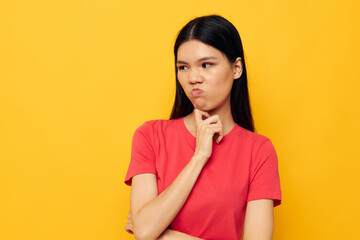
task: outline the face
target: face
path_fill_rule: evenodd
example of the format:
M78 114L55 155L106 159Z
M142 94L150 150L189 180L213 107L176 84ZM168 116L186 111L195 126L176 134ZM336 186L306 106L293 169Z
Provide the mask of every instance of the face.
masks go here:
M200 110L209 112L212 111L218 111L223 108L230 108L230 97L233 81L241 76L242 69L241 60L239 57L234 63L230 63L224 54L215 48L198 40L189 40L189 41L182 43L178 49L177 56L178 79L186 94L192 103L194 107Z

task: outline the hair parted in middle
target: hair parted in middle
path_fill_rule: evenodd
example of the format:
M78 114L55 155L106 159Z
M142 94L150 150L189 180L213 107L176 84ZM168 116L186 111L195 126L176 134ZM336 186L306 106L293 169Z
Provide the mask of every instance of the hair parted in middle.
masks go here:
M247 82L247 74L241 38L237 30L234 25L224 18L218 15L210 15L196 18L187 23L180 31L175 42L174 48L176 80L176 91L175 100L170 118L170 119L174 119L186 116L192 112L194 108L191 102L186 95L177 77L178 71L176 66L178 49L182 43L191 40L198 40L217 49L222 52L230 63L234 63L237 58L240 57L243 65L243 70L240 78L235 79L231 90L231 95L230 99L232 116L237 124L246 129L254 132L254 125L251 110Z

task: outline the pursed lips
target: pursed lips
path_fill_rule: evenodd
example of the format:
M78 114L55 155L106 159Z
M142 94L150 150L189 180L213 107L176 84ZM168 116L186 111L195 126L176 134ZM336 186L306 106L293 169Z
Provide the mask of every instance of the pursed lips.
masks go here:
M204 91L198 88L194 88L191 92L191 94L195 97L196 97L200 96L203 92Z

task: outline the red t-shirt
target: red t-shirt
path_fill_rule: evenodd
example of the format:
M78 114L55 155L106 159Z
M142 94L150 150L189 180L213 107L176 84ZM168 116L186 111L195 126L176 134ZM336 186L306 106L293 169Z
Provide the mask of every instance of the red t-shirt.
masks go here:
M227 134L218 145L214 143L212 155L200 174L185 204L171 224L170 228L190 235L208 240L214 239L240 240L242 232L247 202L258 199L274 199L274 206L281 204L281 193L277 157L274 147L269 139L261 135L257 134L235 125L233 129ZM156 120L146 122L135 131L133 138L131 161L125 180L126 184L131 185L131 178L137 174L152 173L156 175L159 194L169 186L193 156L196 144L196 139L187 129L182 118L171 120Z

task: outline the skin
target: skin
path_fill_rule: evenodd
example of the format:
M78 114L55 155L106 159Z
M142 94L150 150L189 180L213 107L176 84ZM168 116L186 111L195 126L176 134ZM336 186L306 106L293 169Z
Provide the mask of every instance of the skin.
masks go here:
M193 156L171 185L160 194L158 194L156 176L152 174L140 174L133 177L131 193L131 208L125 230L135 234L135 239L170 239L200 239L189 235L168 229L167 228L181 209L189 195L198 177L211 155L215 138L217 144L221 144L222 139L235 125L231 112L230 103L230 94L233 81L241 76L242 70L242 65L240 57L233 63L229 62L224 54L212 47L197 40L191 40L181 44L178 50L178 79L188 97L194 106L194 111L184 118L185 127L196 137L196 148ZM243 236L245 240L266 240L272 238L273 224L273 200L267 199L261 199L248 202L246 211Z
M240 78L242 71L241 59L239 58L233 63L229 62L224 54L218 50L197 40L191 40L182 44L178 50L178 59L177 63L178 71L178 79L184 90L187 96L194 106L194 108L206 113L210 116L218 115L224 127L224 134L227 134L235 125L231 112L230 101L230 94L234 79ZM191 133L196 136L194 112L184 118L185 124ZM202 92L197 95L194 89L198 89Z

